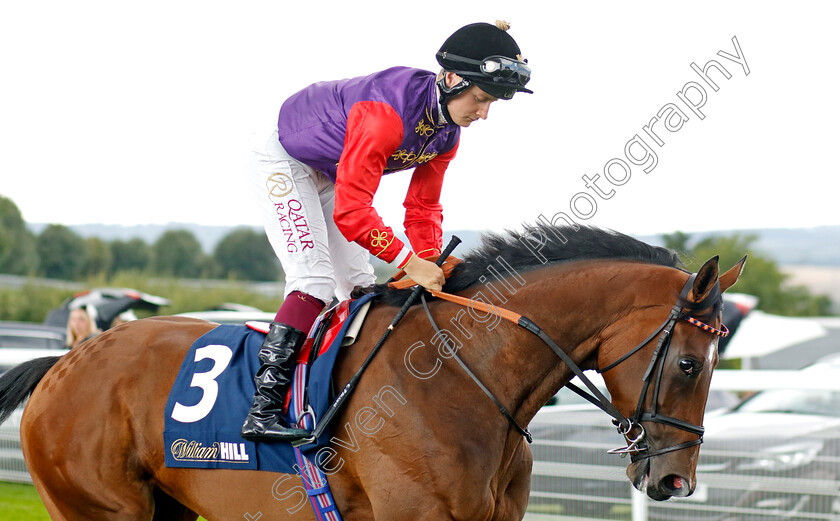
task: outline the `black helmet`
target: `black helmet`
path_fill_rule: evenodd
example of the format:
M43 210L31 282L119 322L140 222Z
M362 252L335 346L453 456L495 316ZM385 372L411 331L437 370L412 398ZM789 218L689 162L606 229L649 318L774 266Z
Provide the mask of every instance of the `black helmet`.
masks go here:
M445 88L445 82L440 82L443 100L458 94L474 83L486 92L500 99L511 99L517 91L529 93L534 93L524 86L530 80L531 69L523 58L519 47L511 36L506 32L510 25L505 22L497 22L495 26L487 23L476 23L467 25L459 29L445 41L436 56L438 62L445 71L452 72L466 80L451 88Z

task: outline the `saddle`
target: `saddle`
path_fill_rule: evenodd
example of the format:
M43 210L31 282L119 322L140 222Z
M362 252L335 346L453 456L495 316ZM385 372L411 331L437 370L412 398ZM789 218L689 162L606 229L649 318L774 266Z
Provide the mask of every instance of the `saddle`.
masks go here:
M272 442L253 443L242 439L239 431L250 406L255 389L253 379L259 363L257 354L264 338L261 324L244 325L220 325L197 339L186 354L169 394L164 416L164 437L167 467L206 468L238 468L295 474L295 452L289 444ZM323 315L298 356L299 361L291 394L285 402L288 415L296 423L304 413L319 419L333 401L332 371L339 352L355 340L372 298L372 294L359 299L343 302ZM322 438L305 448L304 452L316 451L329 443L330 435L327 431Z

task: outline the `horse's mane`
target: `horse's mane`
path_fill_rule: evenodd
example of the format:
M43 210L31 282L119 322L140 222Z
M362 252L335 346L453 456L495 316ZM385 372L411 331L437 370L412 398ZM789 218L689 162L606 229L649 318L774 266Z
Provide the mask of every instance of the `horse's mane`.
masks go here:
M626 260L680 268L682 264L676 253L665 248L651 245L619 232L587 226L575 228L568 226L557 226L540 223L536 225L526 225L523 231L507 230L504 234L494 233L483 234L481 245L464 256L463 262L456 266L446 283L444 291L454 293L468 288L480 282L480 278L489 276L488 267L494 264L503 276L508 274L498 265L500 256L517 273L562 262L599 259ZM410 290L394 290L380 284L376 288L380 295L379 299L388 304L399 306L404 302ZM545 238L545 244L539 247L536 238ZM539 257L535 252L539 248Z

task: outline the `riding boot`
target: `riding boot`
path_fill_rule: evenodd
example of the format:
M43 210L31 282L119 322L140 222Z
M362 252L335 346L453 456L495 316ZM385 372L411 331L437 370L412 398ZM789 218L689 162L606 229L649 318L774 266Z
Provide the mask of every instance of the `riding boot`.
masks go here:
M259 352L259 359L262 364L255 376L256 391L253 403L241 430L242 437L250 441L292 441L309 436L311 433L307 430L288 426L283 415L283 407L286 395L293 377L295 362L295 354L306 338L306 334L302 331L279 322L272 322Z

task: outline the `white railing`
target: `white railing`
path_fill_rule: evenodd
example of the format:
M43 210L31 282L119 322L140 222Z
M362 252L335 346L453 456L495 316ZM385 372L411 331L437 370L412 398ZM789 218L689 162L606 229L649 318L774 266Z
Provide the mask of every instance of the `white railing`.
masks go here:
M818 425L802 416L790 414L790 423L784 427L789 436L779 436L787 441L771 446L738 435L729 430L714 429L717 420L706 418L707 431L697 471L698 486L692 497L656 503L631 487L624 470L627 461L605 456L603 451L622 442L616 433L614 441L604 440L604 433L614 431L606 415L602 419L589 415L575 425L564 425L564 433L579 427L584 430L566 438L536 437L532 446L535 458L532 476L532 491L526 521L570 521L588 519L640 521L773 520L840 520L840 410L837 418L827 418ZM716 371L712 384L713 390L754 391L776 389L840 391L840 369L795 371Z
M0 481L27 483L33 482L26 468L20 446L20 421L24 407L21 406L13 412L11 416L0 426Z

